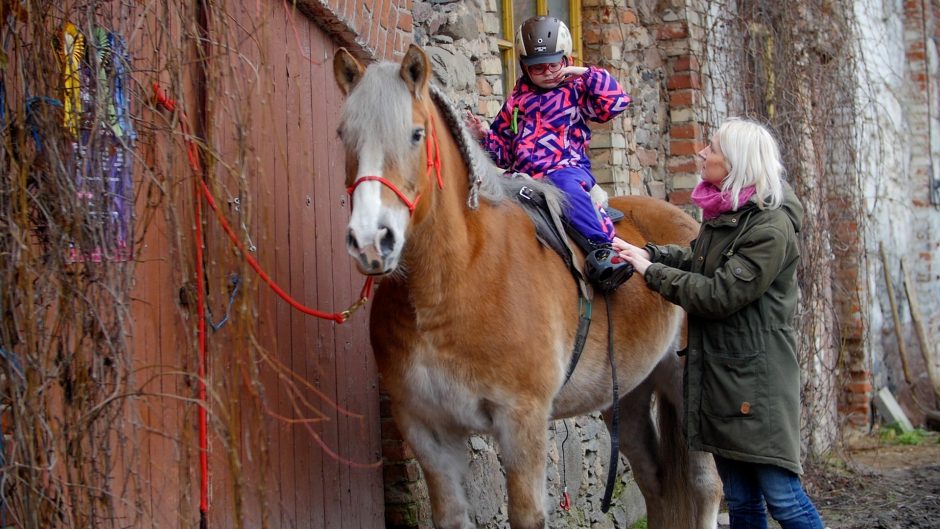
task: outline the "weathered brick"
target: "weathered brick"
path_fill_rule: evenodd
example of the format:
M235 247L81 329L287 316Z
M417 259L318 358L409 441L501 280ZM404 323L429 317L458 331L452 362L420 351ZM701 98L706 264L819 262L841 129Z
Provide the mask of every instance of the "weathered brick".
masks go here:
M691 190L676 190L668 193L668 201L673 204L678 205L684 205L691 204Z
M691 72L682 72L672 75L667 82L667 89L671 90L682 89L702 89L701 78L699 73L690 71Z
M411 12L404 10L400 10L398 16L398 23L397 27L405 31L409 32L413 31L413 16Z
M694 140L672 140L670 143L670 153L674 156L690 156L694 155L703 149L705 145L703 142Z
M670 129L670 136L674 139L693 139L700 140L703 136L703 130L702 125L698 123L690 122L691 123L673 124Z
M702 93L698 90L688 89L677 89L668 92L669 101L669 105L674 108L688 107L698 103Z
M590 44L597 44L601 42L601 34L599 30L594 28L586 28L583 32L583 38L585 43Z
M625 24L638 24L638 19L637 15L635 11L631 9L623 9L619 11L619 22Z
M695 158L685 158L673 157L668 161L666 171L672 174L683 173L698 173L700 170L700 162Z
M403 438L400 432L395 423L392 419L381 419L381 431L382 439L395 440L402 440Z
M415 458L415 454L408 443L404 441L394 440L382 440L382 454L386 461L393 462L405 461Z
M688 38L689 34L687 25L683 23L669 23L656 27L656 38L659 40L675 40Z
M637 156L641 165L649 167L652 166L656 166L658 163L658 152L654 150L639 148L637 150Z
M601 37L603 41L608 43L613 42L624 42L624 34L622 30L618 27L610 27L602 30L601 33Z
M869 382L854 382L846 385L846 390L851 393L864 394L868 396L873 392L873 385Z
M700 67L697 58L691 55L687 55L678 57L673 65L673 69L675 72L692 71L699 71Z
M385 485L416 481L420 476L420 472L416 461L405 461L407 462L392 463L383 465L383 477Z

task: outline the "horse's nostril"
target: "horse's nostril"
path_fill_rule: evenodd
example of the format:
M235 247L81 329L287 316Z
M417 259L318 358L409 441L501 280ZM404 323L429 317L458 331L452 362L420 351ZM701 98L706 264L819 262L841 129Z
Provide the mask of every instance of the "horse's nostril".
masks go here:
M348 248L358 249L358 245L354 236L352 230L347 230L346 243Z
M392 230L384 228L385 233L383 235L380 240L380 250L382 255L385 256L389 255L393 251L395 244L395 236Z

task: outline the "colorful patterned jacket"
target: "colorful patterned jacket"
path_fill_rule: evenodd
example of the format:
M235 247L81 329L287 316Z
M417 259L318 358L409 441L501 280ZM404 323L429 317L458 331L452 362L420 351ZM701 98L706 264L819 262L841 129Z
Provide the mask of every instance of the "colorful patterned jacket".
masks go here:
M591 66L586 73L550 90L541 89L524 77L519 80L483 139L482 144L497 165L509 171L522 172L538 178L563 167L581 167L590 170L587 148L591 135L586 121L606 122L622 112L630 105L631 99L613 76L604 69Z

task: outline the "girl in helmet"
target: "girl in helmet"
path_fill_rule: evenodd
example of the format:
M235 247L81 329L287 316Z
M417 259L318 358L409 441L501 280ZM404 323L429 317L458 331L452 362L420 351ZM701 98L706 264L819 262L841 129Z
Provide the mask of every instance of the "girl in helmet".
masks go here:
M488 131L472 113L468 118L468 125L497 165L510 172L526 173L535 178L546 178L563 191L569 203L564 213L569 223L594 249L588 257L588 271L604 277L605 281L593 281L606 290L611 290L627 279L633 268L609 250L615 238L613 225L603 208L595 205L589 193L595 182L587 152L591 134L587 121L605 122L620 114L629 106L631 99L613 76L603 68L574 66L572 62L572 39L568 27L555 17L539 16L526 20L517 31L515 43L521 66L522 74ZM608 280L612 274L619 279L612 283Z

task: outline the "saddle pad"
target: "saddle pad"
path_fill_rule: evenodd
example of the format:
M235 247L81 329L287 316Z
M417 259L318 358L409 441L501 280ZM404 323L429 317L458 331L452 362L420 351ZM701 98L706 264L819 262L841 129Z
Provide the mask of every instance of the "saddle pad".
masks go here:
M552 249L561 257L579 286L585 299L591 299L590 291L579 266L575 264L574 256L565 236L560 230L560 226L564 225L570 234L570 229L562 219L552 214L543 194L536 190L527 186L522 186L515 198L533 222L536 233L536 238L544 245Z

